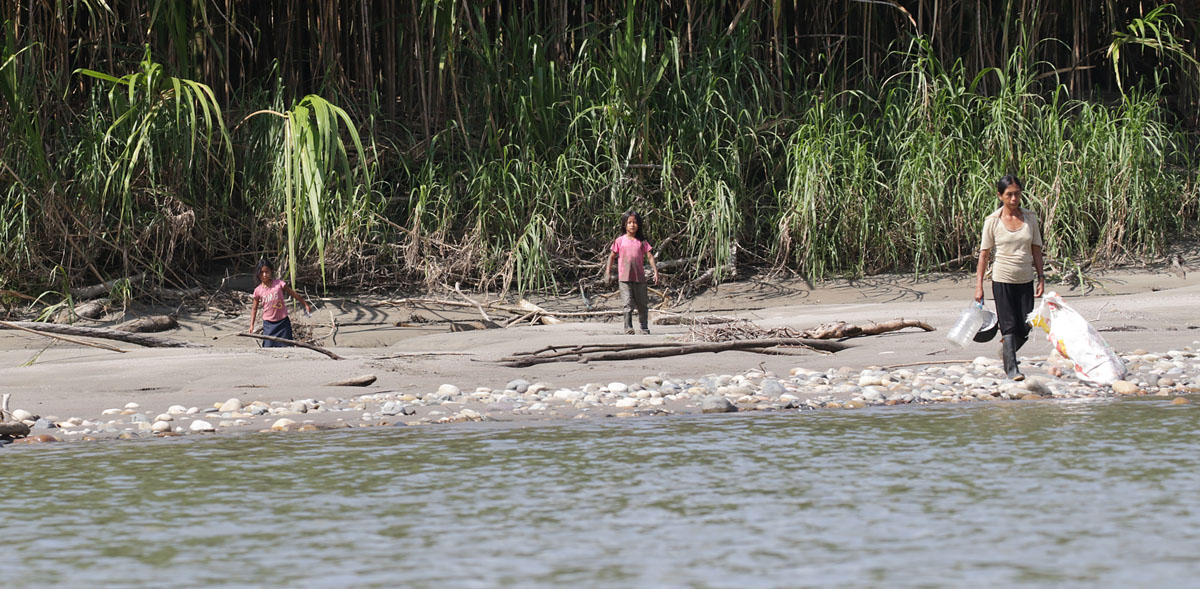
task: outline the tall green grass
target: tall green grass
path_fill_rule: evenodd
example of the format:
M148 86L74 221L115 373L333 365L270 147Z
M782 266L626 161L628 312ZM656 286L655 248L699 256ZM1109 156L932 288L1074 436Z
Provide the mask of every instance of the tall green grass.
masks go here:
M993 182L1008 172L1026 179L1027 202L1045 221L1048 253L1054 258L1101 262L1155 256L1197 216L1196 143L1167 107L1162 85L1122 68L1122 94L1084 99L1067 91L1056 66L1043 60L1059 48L1022 27L995 65L972 67L982 57L944 59L944 48L921 36L903 37L867 68L836 48L809 64L751 19L673 18L661 6L628 1L570 27L491 6L426 0L412 5L413 26L394 38L370 38L420 62L402 95L421 99L398 104L375 84L351 90L316 71L297 73L283 55L266 77L215 91L206 79L230 81L230 72L205 72L219 43L195 20L214 17L203 2L156 4L145 36L155 49L99 67L80 67L68 79L46 78L42 45L19 43L9 23L0 57L0 190L0 278L11 284L47 284L49 270L61 266L75 283L148 269L171 281L231 263L249 266L257 256L278 257L294 279L380 288L463 283L488 290L551 291L598 273L623 210L641 211L659 260L691 259L675 278L688 279L738 259L818 278L892 271L924 273L973 256L983 217L997 206ZM1118 39L1120 51L1153 46L1146 26ZM1164 46L1183 62L1188 50L1173 36ZM1179 24L1164 17L1151 21L1165 28ZM308 74L315 89L295 87Z

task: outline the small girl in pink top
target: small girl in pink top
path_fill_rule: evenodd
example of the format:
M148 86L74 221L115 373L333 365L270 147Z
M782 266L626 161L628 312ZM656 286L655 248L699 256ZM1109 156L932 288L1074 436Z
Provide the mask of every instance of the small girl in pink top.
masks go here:
M621 216L621 226L624 233L614 240L605 270L605 281L611 281L611 271L614 260L618 262L618 272L624 312L624 328L626 334L633 334L632 321L632 312L636 307L639 317L642 334L649 334L648 323L648 296L644 265L644 261L648 259L655 284L658 284L658 273L651 246L644 236L642 219L637 212L629 211Z
M251 311L249 333L253 333L257 311L261 305L263 309L263 335L290 340L294 339L291 323L287 312L284 294L289 295L303 304L307 313L311 313L313 307L285 282L274 278L275 269L272 264L264 259L259 261L255 273L260 282L253 292L253 305ZM292 344L265 340L262 347L287 347Z

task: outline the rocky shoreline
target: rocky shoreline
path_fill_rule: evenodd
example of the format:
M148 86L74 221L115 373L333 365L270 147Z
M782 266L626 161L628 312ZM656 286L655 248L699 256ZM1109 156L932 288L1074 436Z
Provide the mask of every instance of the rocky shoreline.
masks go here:
M426 393L375 392L345 397L244 403L235 397L207 407L174 405L160 408L144 407L135 400L91 418L42 416L17 408L11 414L31 428L30 436L0 440L2 444L117 439L123 440L219 433L308 431L343 428L415 426L482 421L542 421L758 411L857 409L876 406L1052 399L1056 400L1099 399L1152 395L1172 398L1179 404L1191 402L1186 396L1200 391L1200 353L1190 347L1153 354L1140 349L1122 356L1130 374L1109 386L1095 386L1079 380L1054 362L1025 358L1022 364L1029 378L1019 383L1005 379L998 359L979 356L974 361L899 367L833 368L822 371L798 367L785 376L762 370L688 378L652 375L635 382L588 383L576 388L560 388L546 382L510 381L502 390L482 387L467 391L448 383Z

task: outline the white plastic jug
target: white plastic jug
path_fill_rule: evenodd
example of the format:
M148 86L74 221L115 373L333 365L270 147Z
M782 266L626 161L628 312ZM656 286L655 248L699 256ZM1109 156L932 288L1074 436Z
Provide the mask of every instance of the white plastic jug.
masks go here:
M965 348L983 325L986 319L986 312L980 303L973 301L965 308L957 321L947 334L947 339L961 347Z

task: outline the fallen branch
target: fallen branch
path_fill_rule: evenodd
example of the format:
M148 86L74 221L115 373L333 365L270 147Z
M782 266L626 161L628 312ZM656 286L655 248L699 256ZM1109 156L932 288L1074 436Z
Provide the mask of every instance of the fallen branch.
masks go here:
M247 337L287 344L312 350L323 354L335 360L343 360L343 358L330 351L320 347L305 343L278 337L246 333L237 333L238 336Z
M69 325L34 322L5 322L0 327L16 329L25 328L43 332L115 340L148 347L205 348L210 346L188 342L115 330L106 328L93 328L74 325Z
M130 285L138 283L145 279L145 274L139 274L125 278L109 280L101 284L73 289L69 290L71 295L75 300L84 300L97 297L111 292L114 286L120 281L127 280Z
M443 356L447 355L454 356L470 356L475 354L474 352L452 351L429 351L427 352L405 352L384 356L372 357L371 360L384 360L402 358L437 356Z
M704 325L728 323L738 321L738 318L734 317L709 315L701 316L689 316L674 314L662 315L653 320L654 325Z
M551 362L574 361L582 362L628 360L667 357L699 353L715 353L732 350L758 352L770 347L783 346L801 347L828 352L835 352L848 348L845 344L820 340L800 338L772 338L708 343L672 343L623 345L619 344L602 344L564 349L553 348L532 354L518 354L499 360L503 365L511 367L524 367Z
M2 326L27 332L37 335L81 345L122 353L127 351L115 347L102 344L93 343L44 332L14 324L9 322L0 321L0 326Z
M486 312L480 303L472 299L463 293L460 288L460 283L455 282L454 291L461 297L468 302L474 305L482 316L484 321L484 325L490 327L495 326L495 324Z
M919 328L927 332L936 330L933 327L921 321L898 319L881 323L875 323L865 326L860 326L846 323L842 321L823 324L817 327L800 332L802 337L817 339L836 339L874 335L885 333L911 327Z
M160 332L178 328L179 326L175 317L168 315L154 315L139 318L121 324L114 327L115 330L138 333L149 333Z
M930 365L953 364L968 364L974 361L970 359L965 359L963 360L948 360L930 361L914 362L882 366L881 369L888 370L896 368Z
M659 270L667 270L697 263L701 260L699 256L698 256L665 261L656 262L656 268Z
M358 387L367 386L374 383L378 378L373 374L368 374L331 382L325 384L325 386L353 386Z
M565 312L548 311L526 301L521 305L513 305L490 302L479 303L486 309L511 313L519 317L534 311L560 318L578 318L616 316L622 314L622 310L608 310ZM412 306L435 305L464 308L471 308L477 305L461 301L427 298L403 298L379 302L377 306ZM603 298L610 295L598 294L593 298Z
M534 318L537 322L548 325L562 323L561 319L535 304L525 299L519 299L518 307L525 311L532 312L536 314Z

